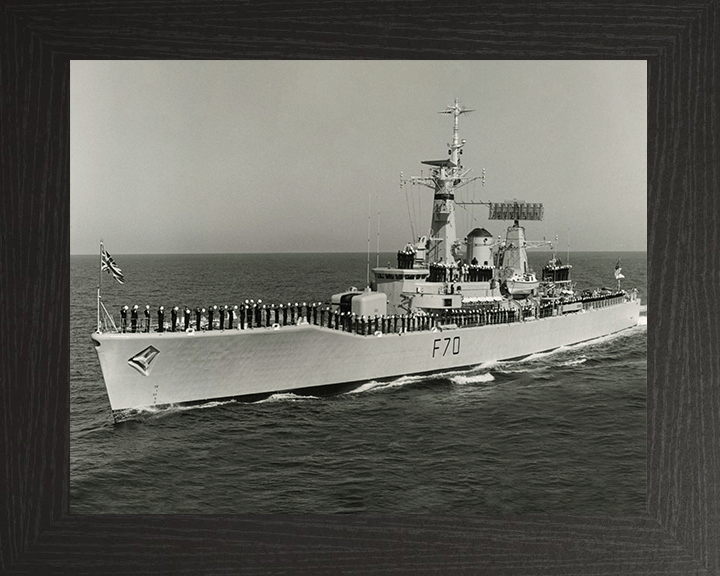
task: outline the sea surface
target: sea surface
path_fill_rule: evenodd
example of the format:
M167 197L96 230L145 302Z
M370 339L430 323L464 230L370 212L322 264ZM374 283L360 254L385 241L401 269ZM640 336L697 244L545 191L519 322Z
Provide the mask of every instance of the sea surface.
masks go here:
M96 327L99 256L71 256L71 512L76 513L379 513L462 514L547 513L632 515L646 513L646 439L647 325L644 316L637 327L609 337L516 361L500 362L429 376L404 376L388 383L369 382L352 391L324 397L277 394L258 402L235 401L143 410L124 422L114 423L90 334ZM268 303L329 301L331 294L366 284L367 254L301 254L112 255L126 276L124 286L102 273L102 300L118 322L121 305L182 306L234 305L250 298ZM646 252L600 253L570 253L577 288L615 287L614 266L621 259L624 288L636 288L646 306ZM551 254L530 252L531 265L538 271ZM393 254L380 254L381 266L394 259Z

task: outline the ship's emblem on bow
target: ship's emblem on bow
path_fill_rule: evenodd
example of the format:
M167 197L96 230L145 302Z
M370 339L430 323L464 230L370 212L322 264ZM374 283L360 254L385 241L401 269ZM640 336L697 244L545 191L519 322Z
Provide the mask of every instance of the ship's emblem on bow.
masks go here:
M154 346L149 346L142 351L128 360L128 364L144 375L148 376L152 362L160 352Z

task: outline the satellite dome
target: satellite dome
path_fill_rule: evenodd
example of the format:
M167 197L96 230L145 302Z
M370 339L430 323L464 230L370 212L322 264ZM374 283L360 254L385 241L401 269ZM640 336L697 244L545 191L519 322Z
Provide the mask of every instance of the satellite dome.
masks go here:
M467 236L470 237L488 237L492 238L492 234L485 229L483 228L476 228L470 232Z

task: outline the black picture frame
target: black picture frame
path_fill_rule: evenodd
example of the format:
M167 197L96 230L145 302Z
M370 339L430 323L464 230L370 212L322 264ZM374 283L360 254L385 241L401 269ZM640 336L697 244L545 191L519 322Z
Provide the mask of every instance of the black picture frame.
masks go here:
M719 294L718 220L720 28L717 0L698 2L551 2L431 3L423 1L382 2L168 1L43 4L10 0L0 5L0 316L3 322L0 367L0 572L12 574L550 574L711 574L720 572L720 324L713 313ZM648 367L648 512L641 517L526 516L480 517L465 516L193 515L77 515L69 513L69 154L69 62L73 59L169 59L359 58L366 59L639 59L648 61Z

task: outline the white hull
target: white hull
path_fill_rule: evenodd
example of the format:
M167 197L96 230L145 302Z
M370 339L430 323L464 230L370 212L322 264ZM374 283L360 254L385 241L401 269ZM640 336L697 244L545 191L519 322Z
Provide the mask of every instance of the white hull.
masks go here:
M97 333L93 335L112 410L172 404L295 390L317 386L391 378L403 375L427 373L523 356L611 334L637 325L640 314L640 300L636 299L621 304L538 320L436 331L410 332L377 336L362 336L313 325L286 326L278 329L266 328L201 332L190 335L183 332L123 333ZM151 346L155 349L145 354L145 361L154 355L147 364L130 361Z

